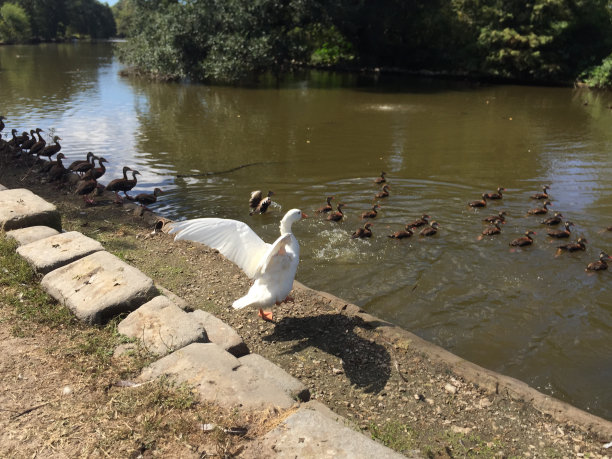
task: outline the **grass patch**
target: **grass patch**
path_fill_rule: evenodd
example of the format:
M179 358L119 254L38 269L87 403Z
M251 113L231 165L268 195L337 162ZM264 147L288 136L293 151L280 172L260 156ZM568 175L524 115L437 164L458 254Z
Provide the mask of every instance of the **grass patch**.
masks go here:
M368 427L371 437L386 446L400 452L406 452L412 449L415 449L415 445L411 429L408 425L397 421L393 421L378 425L372 422Z

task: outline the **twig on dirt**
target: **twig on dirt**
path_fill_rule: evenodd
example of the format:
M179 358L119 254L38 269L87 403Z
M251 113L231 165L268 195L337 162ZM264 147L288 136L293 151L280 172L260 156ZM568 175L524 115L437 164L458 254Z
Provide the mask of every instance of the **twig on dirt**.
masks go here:
M18 413L12 417L13 420L24 415L29 413L35 410L45 406L51 403L53 401L48 401L46 402L41 404L30 408Z

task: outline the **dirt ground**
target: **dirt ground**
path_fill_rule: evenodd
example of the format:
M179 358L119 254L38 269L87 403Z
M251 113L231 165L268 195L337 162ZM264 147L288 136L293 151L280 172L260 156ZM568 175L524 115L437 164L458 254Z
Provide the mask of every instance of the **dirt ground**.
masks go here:
M234 311L229 305L248 290L249 280L239 269L215 251L200 245L182 241L176 243L165 233L150 234L156 218L112 203L112 196L103 195L95 206L88 206L67 188L41 182L40 176L5 166L0 171L0 183L6 186L27 188L56 205L61 213L64 230L78 230L101 242L106 249L143 271L157 282L188 302L190 308L207 310L233 326L243 338L252 352L261 354L306 384L313 398L324 403L365 433L401 453L419 449L425 456L441 458L475 456L494 457L611 457L612 449L604 449L604 443L612 441L612 424L603 421L595 426L572 414L557 419L536 409L530 398L478 380L477 372L466 373L444 359L435 358L407 334L385 332L377 321L338 299L303 288L294 289L295 303L276 306L274 322L264 322L251 310ZM78 386L61 361L55 362L49 349L70 341L42 328L32 337L20 337L11 332L11 321L0 320L0 369L11 376L0 381L0 426L6 433L0 436L0 444L9 441L20 446L46 438L54 448L54 457L74 457L86 454L117 457L111 443L102 455L99 449L75 448L89 442L89 435L105 436L101 426L87 424L87 406L96 405L95 390L85 400L69 404L70 416L82 416L82 427L75 431L54 429L55 440L32 433L32 422L42 432L51 428L48 422L70 397L62 392L66 386ZM15 411L42 403L49 404L14 419ZM150 453L164 456L164 445L158 440ZM144 421L137 418L124 420L129 426ZM32 456L37 449L28 448L23 456ZM185 456L184 452L174 449L172 455ZM14 399L12 405L6 406L8 399ZM141 446L133 444L134 452Z

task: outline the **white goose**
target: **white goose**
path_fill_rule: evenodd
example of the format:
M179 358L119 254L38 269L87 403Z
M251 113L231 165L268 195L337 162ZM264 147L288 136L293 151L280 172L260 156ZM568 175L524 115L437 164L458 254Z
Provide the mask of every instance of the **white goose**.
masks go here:
M254 282L247 295L235 301L232 306L236 309L252 306L259 307L259 315L265 319L272 319L272 313L261 309L288 300L299 261L299 243L291 231L292 224L307 216L298 209L292 209L286 213L280 223L280 237L272 244L265 243L246 223L230 219L200 218L171 224L170 234L177 233L175 240L185 239L202 243L217 250L241 268Z

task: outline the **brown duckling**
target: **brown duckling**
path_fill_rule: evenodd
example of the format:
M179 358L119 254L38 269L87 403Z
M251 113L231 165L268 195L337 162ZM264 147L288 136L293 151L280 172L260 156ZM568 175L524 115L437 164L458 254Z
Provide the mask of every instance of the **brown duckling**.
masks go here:
M261 190L256 190L251 192L251 195L249 201L249 208L253 211L255 211L262 201L263 200L265 199ZM268 191L267 197L271 197L274 194L273 191Z
M478 240L483 240L484 236L488 236L497 235L501 233L501 226L500 228L501 223L500 220L496 220L493 226L490 226L484 229L481 234L478 238Z
M106 168L103 163L108 162L104 157L98 157L94 156L92 162L96 160L98 161L98 167L92 167L83 175L82 179L88 179L93 178L97 180L101 178L106 172Z
M406 225L405 229L400 231L398 231L392 234L387 236L387 237L391 238L400 239L407 238L411 237L414 233L412 229L413 228L408 225Z
M526 213L529 215L537 215L546 214L548 211L547 206L552 205L552 203L548 200L544 202L542 207L540 208L535 208L531 209Z
M572 252L580 250L583 251L586 249L586 243L588 242L585 238L579 237L576 242L566 244L557 246L557 250L556 254L557 256L565 251Z
M612 261L612 257L611 257L604 252L602 251L599 256L599 260L588 264L586 268L585 267L585 271L595 271L606 270L608 267L607 261Z
M386 177L386 172L382 171L380 176L376 178L374 182L378 184L381 184L386 182L386 180L385 175Z
M531 245L533 243L533 239L531 236L536 234L535 232L530 230L525 232L525 236L520 237L511 241L509 245L512 246L516 246L520 247L527 246Z
M163 190L159 188L155 188L153 194L143 193L139 194L133 197L133 200L141 204L141 206L145 208L149 205L153 204L157 201L157 197L161 194L163 194Z
M439 227L439 223L435 221L431 221L428 226L421 230L419 234L421 236L432 236L436 234Z
M334 198L334 196L328 196L326 199L327 203L326 205L320 208L315 211L317 213L326 213L332 211L333 209L331 202Z
M506 211L500 211L499 210L498 215L492 216L487 217L482 220L483 222L494 223L498 221L503 224L505 223L505 216L507 215Z
M563 230L548 230L547 233L550 237L559 238L568 238L571 234L570 230L570 226L571 226L575 225L571 222L567 220L564 224L565 229Z
M384 184L381 191L376 194L375 197L376 198L385 198L389 196L389 186L388 184Z
M74 172L81 173L87 172L90 168L94 166L94 155L92 152L88 152L86 156L86 160L76 160L71 163L68 167L68 169ZM83 165L83 171L79 167Z
M370 228L370 227L374 224L370 222L366 222L364 226L355 231L351 236L351 238L369 238L372 236L372 232Z
M537 199L539 200L544 199L548 199L549 197L548 193L546 192L548 191L550 187L548 185L544 185L543 187L542 185L542 192L538 193L536 193L530 196L531 199Z
M50 182L62 179L68 171L63 164L61 160L65 158L65 155L61 152L57 155L55 163L50 169L48 174L48 178Z
M91 196L97 189L98 185L96 179L87 179L85 180L79 180L75 190L75 194L83 196L84 201L89 205L93 205L94 201Z
M54 136L53 139L54 144L52 145L45 146L42 150L37 153L39 160L41 156L44 156L50 159L53 155L57 153L61 150L61 146L58 141L62 139L58 136Z
M503 187L498 187L497 189L497 193L485 193L485 198L491 200L498 200L503 198L502 191L503 191L507 190Z
M422 217L406 225L407 228L415 228L427 225L429 224L429 220L430 216L426 214L423 214Z
M379 209L381 207L377 204L375 204L372 208L371 210L363 212L361 215L362 220L363 219L368 218L376 218L377 214L377 209Z
M327 216L327 220L330 221L340 221L343 219L344 215L342 211L342 208L346 205L343 203L339 203L337 206L337 211L331 213Z
M32 146L29 151L30 155L37 155L38 158L41 151L42 152L46 145L46 141L42 137L40 133L41 132L45 132L41 129L42 130L37 129L38 139Z
M543 220L540 223L545 225L552 226L556 225L560 223L561 223L563 215L559 212L555 212L553 217Z
M486 207L487 204L486 199L486 195L484 192L482 195L482 200L473 201L469 202L469 206L474 208L481 207Z
M31 137L22 143L21 148L23 150L28 150L28 152L37 141L35 134L39 134L39 132L42 132L42 129L38 128L35 130L30 130L30 133Z
M253 192L250 199L249 204L252 210L251 209L250 215L257 214L264 214L272 203L271 196L274 195L274 191L269 191L266 197L262 199L261 191L258 190ZM251 207L251 206L256 203L255 207Z

